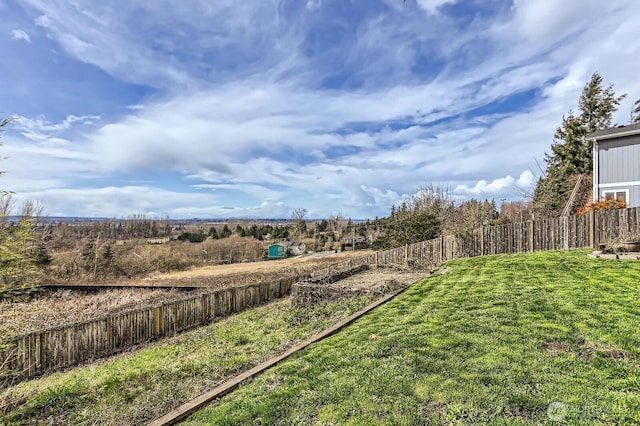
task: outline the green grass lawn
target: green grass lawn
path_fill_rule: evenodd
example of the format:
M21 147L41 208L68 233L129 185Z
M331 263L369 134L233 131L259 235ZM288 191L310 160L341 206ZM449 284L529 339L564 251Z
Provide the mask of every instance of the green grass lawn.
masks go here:
M296 354L228 396L190 417L186 424L243 425L289 425L293 424L362 425L487 424L640 424L640 263L586 258L587 250L494 256L447 262L448 273L422 280L395 299L372 312L339 333Z
M114 357L107 360L12 386L0 385L0 425L28 424L93 425L119 425L142 424L159 417L183 403L215 387L225 380L260 363L284 351L298 341L303 340L350 315L372 301L370 295L352 299L329 303L309 310L291 308L289 299L274 302L154 344L138 351Z

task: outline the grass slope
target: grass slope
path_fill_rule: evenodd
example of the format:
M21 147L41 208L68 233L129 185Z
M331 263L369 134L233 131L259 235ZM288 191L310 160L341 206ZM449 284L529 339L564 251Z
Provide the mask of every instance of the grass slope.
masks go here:
M307 310L291 308L289 299L280 300L233 316L217 322L151 345L146 348L89 365L11 386L0 382L0 425L33 424L87 425L92 424L124 425L141 424L159 417L183 403L215 387L225 380L260 363L284 351L298 341L303 340L348 316L371 302L372 296L361 297L330 303Z
M293 356L224 399L192 416L185 424L246 425L334 424L359 425L485 424L640 424L640 263L586 258L585 250L497 256L451 261L448 274L424 279L397 298L357 321L345 330ZM379 339L370 339L370 334L379 334Z

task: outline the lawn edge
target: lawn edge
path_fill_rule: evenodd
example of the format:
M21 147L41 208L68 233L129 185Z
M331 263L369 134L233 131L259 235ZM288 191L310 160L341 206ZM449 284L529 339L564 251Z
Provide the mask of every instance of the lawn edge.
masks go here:
M225 395L231 392L241 385L245 381L258 375L264 371L274 366L291 355L303 349L312 344L322 340L336 333L356 320L377 307L387 302L402 293L412 285L412 284L394 292L368 305L347 318L340 321L329 328L299 343L281 354L274 357L233 378L226 381L217 387L197 397L159 418L149 423L148 426L163 426L176 424L184 420L190 415L212 401Z

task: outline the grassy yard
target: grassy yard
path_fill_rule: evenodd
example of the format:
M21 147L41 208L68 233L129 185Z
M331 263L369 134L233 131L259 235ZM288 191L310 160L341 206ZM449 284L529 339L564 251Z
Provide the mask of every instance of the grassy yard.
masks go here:
M149 346L138 351L114 357L104 361L12 386L0 382L0 425L29 424L92 425L119 425L142 424L158 417L185 402L215 387L228 378L248 369L269 358L284 351L298 341L305 339L350 315L372 301L372 296L362 297L331 303L308 310L292 308L288 299L271 303Z
M358 425L487 424L640 424L640 263L586 258L585 250L497 256L451 261L446 274L423 279L397 298L369 314L341 332L293 356L240 389L189 418L186 424L245 425L337 424Z

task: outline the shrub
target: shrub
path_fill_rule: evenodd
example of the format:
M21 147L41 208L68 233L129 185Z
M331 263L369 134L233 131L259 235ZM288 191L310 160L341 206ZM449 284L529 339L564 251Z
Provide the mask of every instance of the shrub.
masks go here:
M619 209L623 209L627 208L626 202L622 200L612 199L606 199L595 202L588 203L585 207L582 207L577 210L577 214L585 214L591 212L600 212Z

